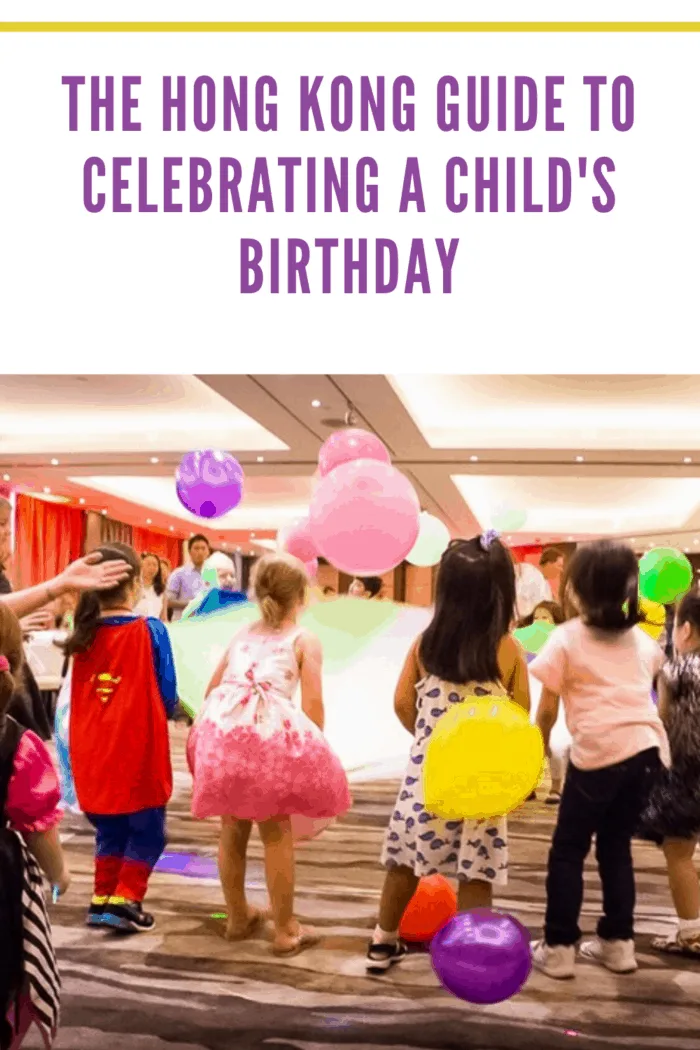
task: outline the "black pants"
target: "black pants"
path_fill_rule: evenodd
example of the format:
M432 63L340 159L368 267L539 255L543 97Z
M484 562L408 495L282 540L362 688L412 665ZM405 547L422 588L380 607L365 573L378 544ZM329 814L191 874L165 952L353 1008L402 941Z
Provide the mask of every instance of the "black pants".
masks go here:
M594 833L596 837L596 856L603 892L603 915L598 924L597 935L604 940L630 940L634 935L635 883L631 852L631 841L650 790L660 769L658 750L653 747L618 764L593 771L583 771L569 764L548 862L545 942L551 946L576 944L582 934L578 925L583 898L583 871Z

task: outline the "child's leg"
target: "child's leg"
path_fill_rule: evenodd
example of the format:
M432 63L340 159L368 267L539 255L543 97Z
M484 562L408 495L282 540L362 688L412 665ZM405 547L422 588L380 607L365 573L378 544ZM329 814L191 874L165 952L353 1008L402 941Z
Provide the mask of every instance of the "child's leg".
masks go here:
M295 861L291 822L287 816L262 822L258 826L264 849L266 878L275 928L275 938L273 948L280 951L293 950L306 935L302 930L294 915Z
M146 809L125 818L128 822L128 838L123 861L119 874L119 881L110 902L118 904L129 903L141 904L146 894L149 878L166 845L165 824L165 807Z
M380 941L383 933L388 939L396 938L401 919L416 890L419 880L411 869L403 866L390 869L386 874L381 896L378 923L378 927L375 933L375 940Z
M262 912L247 905L245 890L246 852L252 825L250 821L242 821L226 817L222 821L219 855L219 869L222 887L227 907L228 919L226 933L227 938L233 940L240 939L249 934L262 917Z
M551 780L551 789L552 793L561 794L565 777L567 761L566 753L556 749L549 752L549 760Z
M548 860L548 871L546 883L547 902L545 920L545 942L550 947L575 945L580 938L579 919L583 898L583 871L585 859L590 849L592 838L598 819L599 808L605 803L604 790L596 791L596 772L585 773L571 766L565 781L558 816Z
M679 919L685 922L700 919L700 887L693 859L697 838L687 840L668 838L663 841L663 849L667 863L669 884L674 906Z
M94 894L92 900L92 908L95 912L104 907L110 897L115 894L127 844L129 832L128 816L103 816L86 814L87 818L96 830Z
M471 879L467 881L460 878L458 888L458 910L462 912L471 910L475 908L491 908L492 904L493 892L492 884L484 880Z

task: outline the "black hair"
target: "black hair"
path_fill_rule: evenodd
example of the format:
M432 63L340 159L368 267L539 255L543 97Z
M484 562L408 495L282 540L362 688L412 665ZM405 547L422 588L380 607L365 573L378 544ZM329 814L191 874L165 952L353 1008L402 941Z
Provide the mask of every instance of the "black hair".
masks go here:
M696 633L700 634L700 594L696 588L685 595L681 600L677 607L675 615L676 622L681 626L687 622Z
M636 556L631 547L617 541L599 540L579 547L573 556L566 572L563 587L564 595L570 588L576 600L582 617L587 626L605 631L628 631L642 620L639 609L638 574L638 564Z
M165 582L163 578L163 571L161 559L158 555L152 552L144 552L141 556L141 562L143 563L147 557L154 558L158 567L155 575L153 579L153 587L155 594L159 597L165 592Z
M381 578L374 576L370 576L372 577L360 578L365 588L369 593L371 598L376 597L380 592L382 588L382 582Z
M194 534L188 541L188 551L191 551L193 546L198 542L202 542L206 543L210 551L212 550L211 545L209 541L205 535L201 534Z
M442 557L437 578L435 608L432 621L422 637L419 650L420 659L426 672L452 684L460 685L472 682L495 682L499 680L498 651L501 641L508 633L515 609L516 593L514 565L509 551L499 540L477 537L470 540L453 540Z
M101 554L103 562L123 560L127 563L128 577L109 590L103 591L94 590L83 592L78 602L74 617L74 630L62 647L67 657L88 651L94 641L102 609L116 606L125 599L134 579L140 577L140 561L135 551L128 545L118 542L98 547L95 553Z
M539 561L540 567L544 567L550 564L554 564L565 557L564 553L557 547L547 547L543 549Z

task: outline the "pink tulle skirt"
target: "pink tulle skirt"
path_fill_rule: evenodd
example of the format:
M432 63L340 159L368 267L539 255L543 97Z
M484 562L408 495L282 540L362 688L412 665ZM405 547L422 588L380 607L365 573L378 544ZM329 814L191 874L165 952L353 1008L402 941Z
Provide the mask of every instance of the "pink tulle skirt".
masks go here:
M190 732L187 754L194 781L192 811L196 818L227 816L257 822L291 816L295 839L312 838L350 808L351 798L347 778L340 762L321 732L303 713L290 704L278 710L276 703L267 703L261 712L260 705L250 705L258 711L226 710L226 705L217 705L214 695Z

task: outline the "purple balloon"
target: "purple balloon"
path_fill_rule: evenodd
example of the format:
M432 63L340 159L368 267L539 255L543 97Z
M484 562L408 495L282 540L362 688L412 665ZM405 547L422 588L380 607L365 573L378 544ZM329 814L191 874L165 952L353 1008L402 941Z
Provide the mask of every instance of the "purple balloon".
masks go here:
M177 496L183 506L191 513L201 518L210 519L220 517L235 508L242 500L244 473L238 461L231 454L218 450L208 450L188 452L181 461L175 475Z
M432 939L430 949L433 968L442 985L455 996L470 1003L484 1005L503 1001L515 995L523 986L531 970L530 938L527 929L512 916L487 909L476 909L455 915Z

